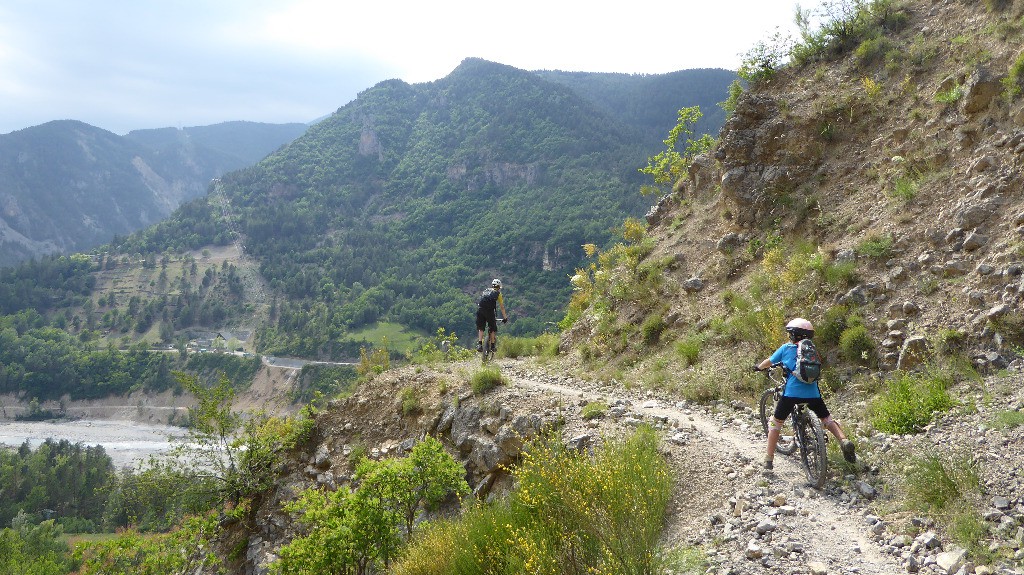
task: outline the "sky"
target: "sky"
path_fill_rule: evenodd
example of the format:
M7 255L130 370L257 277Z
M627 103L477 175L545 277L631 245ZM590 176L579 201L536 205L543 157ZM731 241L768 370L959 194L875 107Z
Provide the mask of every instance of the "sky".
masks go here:
M397 78L410 83L430 82L447 76L467 57L481 58L522 69L655 74L698 68L738 69L743 54L778 31L792 33L796 0L648 0L634 3L567 0L521 0L507 4L474 0L389 0L4 0L0 7L0 135L55 120L74 119L120 134L136 129L200 126L238 120L274 123L311 122L337 110L380 81ZM803 0L802 8L816 8L823 0Z

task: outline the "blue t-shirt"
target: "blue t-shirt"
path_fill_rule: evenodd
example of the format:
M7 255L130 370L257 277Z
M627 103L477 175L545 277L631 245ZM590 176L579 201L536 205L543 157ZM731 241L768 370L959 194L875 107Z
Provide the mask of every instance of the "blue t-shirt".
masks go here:
M770 356L770 360L773 364L781 362L786 368L788 372L784 396L799 398L816 398L821 397L820 391L816 382L812 383L805 383L799 380L791 371L795 369L797 360L797 345L793 343L785 343Z

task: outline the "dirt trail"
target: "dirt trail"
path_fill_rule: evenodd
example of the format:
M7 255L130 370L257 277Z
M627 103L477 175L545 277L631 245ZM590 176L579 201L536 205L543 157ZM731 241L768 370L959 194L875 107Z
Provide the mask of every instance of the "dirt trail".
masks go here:
M707 530L714 521L740 520L747 525L757 523L755 530L735 530L732 535L716 535L728 543L715 560L722 567L757 573L801 572L806 573L853 573L879 575L907 573L899 558L883 552L873 540L867 510L851 505L851 498L835 490L821 491L808 487L798 456L777 456L774 474L766 476L761 470L765 441L754 418L738 411L718 414L701 407L638 396L626 390L605 388L584 389L585 383L564 379L562 383L552 383L512 363L503 369L514 387L550 395L569 405L598 400L611 404L618 400L630 402L631 411L644 417L669 422L678 442L665 441L671 458L683 464L675 466L682 492L670 521L669 532L693 540L695 530ZM772 532L768 538L757 534L762 527ZM771 505L756 505L757 500L772 500ZM778 557L782 549L790 552L784 557Z

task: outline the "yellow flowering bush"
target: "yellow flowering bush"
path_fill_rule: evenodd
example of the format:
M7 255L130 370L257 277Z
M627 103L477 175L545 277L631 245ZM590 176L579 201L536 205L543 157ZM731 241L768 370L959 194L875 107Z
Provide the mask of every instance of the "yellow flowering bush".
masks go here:
M396 575L425 575L447 573L476 574L547 574L583 573L617 575L654 573L659 559L658 542L672 486L668 465L657 449L659 438L654 430L644 427L627 437L607 440L593 456L568 449L553 437L532 444L514 473L518 486L508 498L490 505L475 505L457 519L436 522L415 538L393 570Z

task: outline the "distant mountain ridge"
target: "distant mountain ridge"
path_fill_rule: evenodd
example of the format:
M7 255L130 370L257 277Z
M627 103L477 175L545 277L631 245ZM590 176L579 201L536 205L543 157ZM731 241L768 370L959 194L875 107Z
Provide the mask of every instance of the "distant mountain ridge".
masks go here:
M306 124L263 124L248 122L231 122L212 126L134 131L123 137L75 120L61 120L0 136L0 266L12 265L26 259L52 253L69 253L87 250L160 221L182 203L205 193L212 177L252 164L305 131Z
M492 277L504 277L515 295L517 320L512 332L536 333L559 318L571 290L566 279L585 260L581 244L606 243L627 216L640 217L653 201L638 194L647 157L664 148L662 140L675 124L677 109L695 105L716 109L735 75L716 74L698 101L676 98L657 129L636 120L644 114L609 114L593 89L573 89L571 82L546 80L545 75L471 57L440 81L413 85L395 79L377 84L278 152L253 167L224 176L218 196L226 200L243 237L247 254L259 259L265 279L280 291L282 302L272 338L279 344L310 326L333 325L332 329L352 329L384 319L428 332L465 323L476 289ZM607 79L625 101L640 106L653 82L650 78L623 75ZM331 333L305 334L280 352L323 354L332 339ZM667 101L689 80L686 74L676 74ZM288 308L307 308L320 302L298 322Z
M716 136L725 120L725 111L717 103L708 101L708 96L718 92L737 78L736 72L722 69L691 69L662 74L639 74L543 71L535 72L542 78L565 85L594 103L603 111L623 122L641 130L645 139L658 146L674 124L666 125L675 118L681 102L690 102L700 106L703 117L692 127L695 133Z

